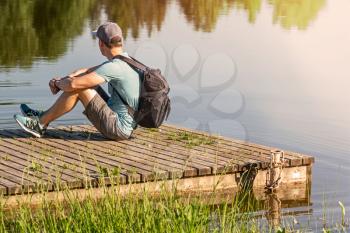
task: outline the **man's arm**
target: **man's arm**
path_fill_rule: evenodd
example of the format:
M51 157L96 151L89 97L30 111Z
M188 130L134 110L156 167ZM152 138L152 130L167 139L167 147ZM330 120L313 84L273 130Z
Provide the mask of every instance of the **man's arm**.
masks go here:
M68 76L59 80L55 80L54 83L59 89L65 92L71 92L77 90L91 88L96 86L105 82L105 79L95 73L90 71L85 74L81 73L81 74L77 76L71 77Z
M78 89L90 88L85 86L89 85L88 82L92 83L88 80L84 80L84 84L79 79L77 85L81 85L85 87L81 88L75 88L75 89L71 86L72 84L73 77L85 76L85 75L90 73L97 69L100 65L97 65L97 66L86 68L79 69L64 77L56 77L51 79L49 83L49 86L53 94L57 94L60 90L67 91L72 91ZM62 81L60 85L61 85L61 88L57 85L59 81ZM70 80L66 80L67 79L71 79ZM92 81L97 81L95 80L94 80ZM65 81L63 82L64 79Z
M85 68L79 69L75 71L68 75L68 77L73 77L86 74L89 73L90 73L97 69L100 65L92 67L88 68Z

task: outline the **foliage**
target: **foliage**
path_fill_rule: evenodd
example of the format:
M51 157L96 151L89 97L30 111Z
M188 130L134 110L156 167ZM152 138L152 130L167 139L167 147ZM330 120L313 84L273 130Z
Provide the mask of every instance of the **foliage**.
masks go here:
M86 22L90 22L90 27L95 28L100 22L102 12L104 12L109 20L118 22L124 32L126 38L129 34L136 39L140 36L140 30L145 29L150 37L155 30L160 30L168 8L169 0L150 0L146 1L132 0L122 0L118 1L110 0L62 0L58 1L52 0L0 0L0 32L3 36L0 42L0 66L5 67L17 67L26 68L31 67L33 62L40 59L53 60L57 59L65 53L73 40L83 32ZM193 25L195 30L199 31L210 32L214 30L219 19L222 15L227 14L233 9L247 12L249 22L254 23L261 8L262 0L176 0L187 21ZM267 0L274 7L273 22L281 24L283 28L289 29L293 27L300 29L306 29L310 23L316 18L319 11L325 4L326 0Z
M57 1L51 0L35 0L31 1L11 0L2 0L0 3L0 34L3 35L0 41L0 65L7 67L19 66L22 67L31 67L32 63L37 59L45 58L49 60L55 60L65 53L69 43L77 36L81 34L83 30L85 20L95 0L74 0L76 1L66 0Z
M326 0L269 0L270 4L274 6L273 21L275 23L280 23L283 28L290 29L293 27L297 27L299 29L305 30L309 25L316 17L321 8L324 7Z
M5 232L139 232L191 232L195 233L208 232L218 232L222 233L229 232L277 232L281 233L288 232L305 232L301 225L296 230L284 219L280 226L268 226L266 221L262 221L259 211L265 208L266 202L262 200L257 200L252 191L243 190L223 196L218 192L185 195L177 191L175 179L173 186L160 185L161 189L158 193L153 193L145 186L138 189L132 186L125 185L121 187L117 181L109 186L105 185L104 180L101 178L98 191L94 188L86 188L84 192L64 189L58 193L53 192L49 193L43 189L33 200L40 200L40 204L33 207L30 198L26 201L17 202L15 207L8 208L6 196L0 198L0 233ZM119 176L119 170L111 171L101 171L100 177L106 178L104 173L108 173L110 181ZM346 232L347 226L337 226L339 230ZM323 228L323 232L331 232L331 229ZM345 206L341 204L343 213L345 213Z
M201 30L207 32L214 30L218 19L224 12L226 12L233 6L234 0L178 0L179 4L188 22L193 23L195 30Z
M148 32L149 37L154 30L155 29L160 30L165 17L167 8L168 2L167 0L149 0L145 1L133 0L123 0L119 1L116 5L114 0L105 0L100 2L108 17L108 20L118 22L123 31L125 37L127 37L128 32L130 31L133 38L138 38L140 34L140 29L146 28Z
M29 204L21 204L18 209L14 209L8 210L4 209L4 201L0 211L0 220L2 223L0 227L0 232L191 232L195 233L199 232L258 232L258 227L255 226L255 220L249 218L249 214L240 213L240 204L234 204L234 200L228 201L222 205L214 205L215 196L209 197L204 203L199 197L182 198L176 194L175 190L161 192L159 196L153 196L148 194L146 189L137 194L130 193L125 196L120 195L119 188L115 185L113 189L104 189L104 198L98 199L94 198L94 193L93 189L87 190L88 194L85 200L81 201L73 192L66 190L64 201L48 201L47 195L42 194L42 204L33 210Z

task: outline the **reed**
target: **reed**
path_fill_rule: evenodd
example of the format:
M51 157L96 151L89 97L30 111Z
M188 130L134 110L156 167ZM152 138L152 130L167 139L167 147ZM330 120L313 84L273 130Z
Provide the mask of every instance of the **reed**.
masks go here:
M19 203L18 208L6 209L6 197L1 197L0 214L0 232L104 232L182 232L186 233L217 232L301 232L309 228L299 226L297 230L290 222L284 220L281 226L275 229L268 226L267 222L257 215L257 210L262 208L249 191L226 196L224 200L217 204L218 191L208 194L184 195L177 192L176 185L171 188L165 188L158 193L151 193L146 187L139 191L121 192L118 184L105 185L102 178L100 185L104 195L100 198L96 198L96 189L87 187L85 199L81 199L74 191L67 188L61 191L64 195L64 201L53 201L47 198L47 192L43 190L40 194L42 200L40 205L34 207L29 203ZM341 230L347 229L344 225L345 217L345 212L340 222L343 223ZM325 228L323 232L330 232Z

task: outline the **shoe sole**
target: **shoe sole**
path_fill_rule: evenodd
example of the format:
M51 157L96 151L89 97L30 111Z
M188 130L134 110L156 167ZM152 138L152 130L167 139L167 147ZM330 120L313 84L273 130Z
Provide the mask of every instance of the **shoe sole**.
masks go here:
M20 110L23 116L29 117L33 117L31 115L27 115L24 110L20 107ZM46 132L46 128L44 128L41 136L43 136Z
M15 121L19 124L22 129L34 136L38 138L40 138L43 136L38 133L29 129L25 126L19 121L15 118Z

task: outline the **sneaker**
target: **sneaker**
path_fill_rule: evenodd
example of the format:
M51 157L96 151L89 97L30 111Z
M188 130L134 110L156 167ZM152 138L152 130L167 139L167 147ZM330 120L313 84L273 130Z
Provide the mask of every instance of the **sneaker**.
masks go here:
M29 117L39 117L45 112L43 111L31 109L28 105L24 104L21 104L20 107L20 109L23 115Z
M39 122L37 117L32 118L30 117L23 116L15 113L14 118L19 125L20 125L22 129L36 137L40 138L44 133L44 128Z

